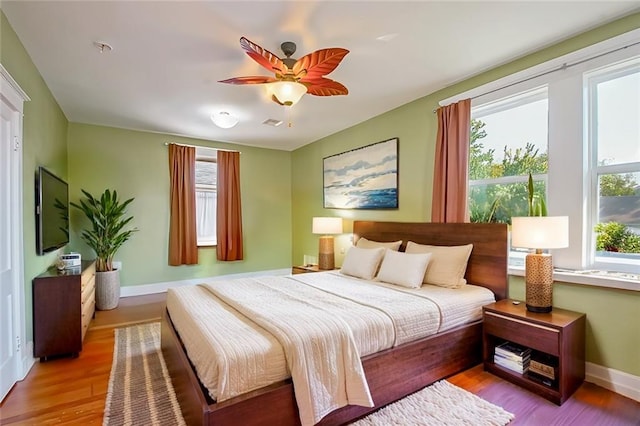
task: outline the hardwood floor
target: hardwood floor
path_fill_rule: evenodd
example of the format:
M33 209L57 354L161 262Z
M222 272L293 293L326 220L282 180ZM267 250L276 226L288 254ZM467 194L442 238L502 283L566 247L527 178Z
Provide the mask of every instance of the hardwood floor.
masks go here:
M122 298L117 309L107 311L97 311L85 338L82 350L78 358L62 358L42 363L37 362L23 381L16 384L0 406L0 425L41 425L45 424L68 425L102 425L103 413L113 355L114 339L114 328L130 324L151 321L160 319L165 300L164 294Z
M584 382L578 389L561 407L547 400L499 378L483 370L484 366L480 365L449 378L448 381L475 394L488 401L500 406L515 415L515 419L509 424L514 426L525 425L537 426L541 425L548 426L556 425L561 426L575 425L604 426L640 425L640 403L605 389L592 383Z
M73 425L101 425L112 360L115 327L159 319L164 306L165 294L145 296L122 298L117 309L109 311L98 311L86 336L83 349L78 359L64 358L43 363L36 363L24 380L16 384L0 406L0 425L37 425L50 424ZM452 383L504 408L515 414L516 418L510 425L548 425L609 425L613 426L632 425L640 426L640 403L624 397L590 383L584 383L572 397L560 407L548 401L484 371L481 365L447 379Z

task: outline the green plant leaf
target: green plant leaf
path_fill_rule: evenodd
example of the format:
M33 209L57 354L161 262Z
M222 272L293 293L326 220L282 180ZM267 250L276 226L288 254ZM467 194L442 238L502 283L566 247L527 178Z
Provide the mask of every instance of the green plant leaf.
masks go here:
M96 269L101 272L113 270L113 258L120 247L136 232L138 228L124 229L132 220L133 216L125 217L127 207L135 198L131 198L123 202L119 202L117 192L106 189L97 199L85 190L81 190L84 196L78 203L70 202L72 206L83 212L92 226L88 229L83 230L81 237L89 247L93 249L97 257Z

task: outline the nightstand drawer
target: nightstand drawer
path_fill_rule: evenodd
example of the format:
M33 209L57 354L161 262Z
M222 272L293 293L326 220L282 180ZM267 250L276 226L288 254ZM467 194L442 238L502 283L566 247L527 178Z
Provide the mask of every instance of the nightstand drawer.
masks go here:
M532 348L552 355L559 356L560 352L559 350L560 334L559 330L541 325L486 311L484 314L484 323L485 333L490 334L511 341L525 345Z

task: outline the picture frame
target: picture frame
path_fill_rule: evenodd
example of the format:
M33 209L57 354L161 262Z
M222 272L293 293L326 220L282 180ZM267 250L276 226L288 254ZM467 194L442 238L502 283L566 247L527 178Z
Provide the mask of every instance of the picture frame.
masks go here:
M339 209L398 209L398 159L399 139L395 137L390 139L368 145L348 151L323 158L323 207Z

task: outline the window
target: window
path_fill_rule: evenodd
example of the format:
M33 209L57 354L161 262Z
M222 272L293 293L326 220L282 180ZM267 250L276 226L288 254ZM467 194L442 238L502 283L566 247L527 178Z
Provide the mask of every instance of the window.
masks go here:
M217 198L216 185L217 175L216 150L208 148L197 147L196 150L195 178L196 186L196 212L197 246L211 246L216 245L217 241L216 234L216 212Z
M618 264L618 269L627 269L621 266L628 265L637 269L640 262L640 60L632 60L601 69L585 75L585 85L588 89L588 109L589 137L591 149L591 168L590 179L593 199L590 224L595 231L595 240L591 243L595 246L593 262L595 266L609 269L611 264Z
M548 104L546 86L483 105L472 109L472 117L469 174L469 209L472 222L493 222L510 223L511 216L524 216L528 215L527 190L528 173L534 176L535 193L546 194L546 185L548 164L547 157Z
M469 208L472 221L509 222L511 216L528 215L526 182L530 171L533 175L536 194L545 194L548 215L569 215L569 248L554 251L554 263L558 268L577 269L598 269L638 274L640 266L640 45L631 41L637 40L640 29L584 51L580 51L441 102L445 104L469 97L473 98L469 177ZM512 260L519 257L514 251Z

